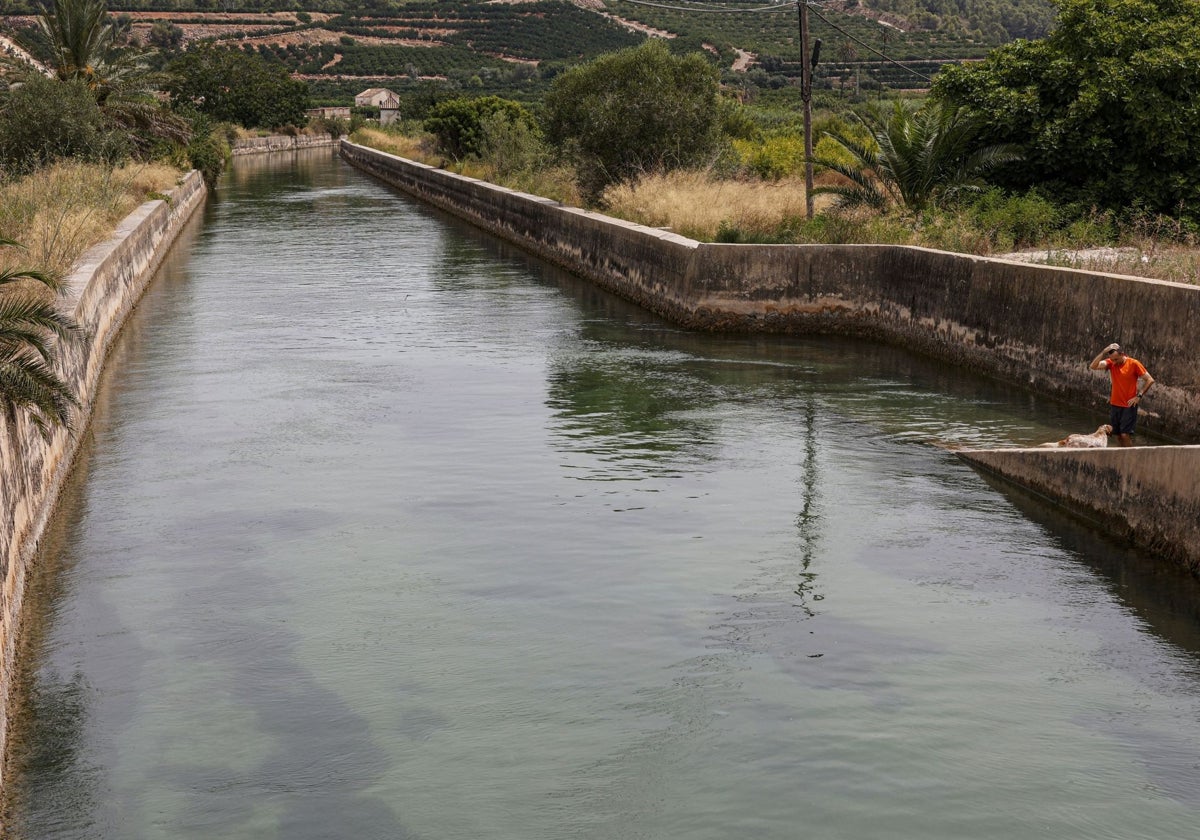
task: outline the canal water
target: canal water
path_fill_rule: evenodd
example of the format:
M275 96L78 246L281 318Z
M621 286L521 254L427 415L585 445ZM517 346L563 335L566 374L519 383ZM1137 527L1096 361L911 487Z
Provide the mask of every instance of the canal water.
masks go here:
M7 835L21 840L179 838L554 840L561 838L898 838L902 840L1194 837L1200 812L1200 593L1193 581L966 467L945 447L1029 444L1093 430L1104 418L886 347L841 340L711 336L684 332L412 201L342 164L326 151L239 161L149 291L115 351L82 461L47 539L31 591L8 791Z

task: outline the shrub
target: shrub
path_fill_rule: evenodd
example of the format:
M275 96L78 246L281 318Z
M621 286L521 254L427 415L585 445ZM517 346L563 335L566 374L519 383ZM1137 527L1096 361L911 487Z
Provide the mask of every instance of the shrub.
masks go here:
M989 233L997 247L1006 250L1030 246L1045 241L1063 225L1063 210L1034 189L1022 195L1007 195L998 188L993 188L979 196L968 208L968 213L978 226Z
M26 174L58 160L70 158L93 162L118 162L128 157L132 150L132 143L129 137L109 124L87 85L79 80L63 81L32 77L18 87L10 90L0 111L0 165L7 173Z
M678 58L654 38L638 47L620 50L571 69L556 77L544 100L546 137L574 162L581 185L590 200L597 200L606 186L649 173L708 164L722 140L717 70L698 52Z
M442 102L432 108L424 122L425 129L436 137L441 152L457 161L469 156L478 156L483 152L485 141L484 121L498 115L513 125L523 124L531 130L534 124L531 114L519 103L494 96L473 99L457 98Z

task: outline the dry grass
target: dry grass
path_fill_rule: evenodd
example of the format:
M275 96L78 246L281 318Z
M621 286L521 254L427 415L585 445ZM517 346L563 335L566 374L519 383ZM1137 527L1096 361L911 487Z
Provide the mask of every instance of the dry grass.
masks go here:
M1200 249L1179 245L1151 245L1144 243L1139 247L1103 248L1074 250L1064 249L1047 249L1003 256L1033 263L1084 270L1089 272L1127 275L1196 285L1200 283Z
M967 213L950 211L914 217L898 211L881 214L868 210L827 212L836 201L832 196L816 195L817 217L806 221L803 180L797 176L776 181L722 178L709 171L676 171L610 187L603 196L604 213L648 226L667 229L699 241L826 243L872 243L920 246L986 256L1013 246ZM1110 240L1117 231L1108 224L1094 223L1057 235L1046 251L1019 257L1031 262L1195 284L1200 284L1200 244L1155 218L1128 227L1118 235L1124 248L1078 250ZM582 206L567 170L548 166L501 178L486 161L448 162L432 151L432 140L363 127L351 138L363 145L575 206Z
M712 241L721 228L734 228L744 231L775 232L805 215L805 191L802 179L785 179L773 182L759 181L719 180L704 171L676 171L659 175L647 176L634 183L621 184L611 187L604 193L603 202L609 214L652 227L663 227L693 239Z
M454 173L500 185L510 189L552 199L571 206L581 206L581 199L571 173L567 168L549 165L536 167L519 172L500 174L490 162L471 158L460 162L450 161L432 150L434 142L431 136L411 136L364 127L356 130L350 139L356 143L428 165L440 167Z
M114 169L91 164L59 163L19 180L0 184L0 235L21 244L24 249L6 248L0 251L0 268L22 267L35 268L57 277L66 276L89 247L107 238L121 220L151 195L171 190L183 175L179 169L158 163L137 163Z
M364 127L355 131L351 138L353 142L391 154L430 165L440 165L441 158L428 152L422 138L410 136Z

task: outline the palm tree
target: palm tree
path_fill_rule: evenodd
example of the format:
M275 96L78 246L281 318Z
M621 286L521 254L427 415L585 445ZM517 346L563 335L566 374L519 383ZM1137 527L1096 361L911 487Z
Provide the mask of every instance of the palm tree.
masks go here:
M124 79L137 72L139 65L136 57L131 51L123 49L118 40L121 30L110 20L104 0L55 0L53 13L38 17L39 27L50 45L54 56L52 68L59 80L79 79L84 81L97 97L98 103L102 104Z
M982 175L999 165L1020 158L1019 148L1011 145L979 145L981 124L957 107L946 107L932 101L917 110L903 100L896 100L890 109L880 105L859 118L869 134L868 141L836 130L824 133L853 158L853 163L820 158L816 162L842 175L850 183L821 187L813 191L838 196L843 206L866 205L882 210L895 204L915 212L951 199L964 192L977 192L983 189Z
M56 354L60 342L69 339L78 328L73 319L57 311L53 304L34 291L14 287L20 281L31 281L53 291L59 287L54 279L39 271L18 268L0 271L0 412L11 427L18 413L24 411L41 434L46 435L56 426L71 427L71 412L78 403L68 384L62 379L55 366ZM12 240L0 238L0 246L17 246Z
M124 44L128 32L110 17L104 0L55 0L52 13L38 17L39 26L53 53L53 73L61 80L81 80L86 84L110 119L127 130L135 146L143 152L159 138L185 143L190 139L190 128L186 121L166 109L154 98L154 92L165 85L166 77L149 69L144 60L145 54Z

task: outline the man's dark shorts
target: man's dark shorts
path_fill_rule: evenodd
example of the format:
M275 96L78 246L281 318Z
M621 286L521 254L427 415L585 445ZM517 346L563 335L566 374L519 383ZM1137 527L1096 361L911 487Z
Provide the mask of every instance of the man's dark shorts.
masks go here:
M1112 435L1126 434L1130 435L1134 434L1138 413L1138 406L1124 407L1110 404L1110 418L1109 422L1113 429Z

